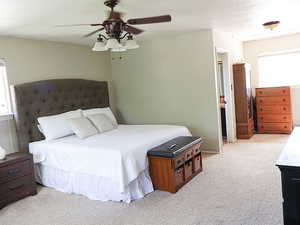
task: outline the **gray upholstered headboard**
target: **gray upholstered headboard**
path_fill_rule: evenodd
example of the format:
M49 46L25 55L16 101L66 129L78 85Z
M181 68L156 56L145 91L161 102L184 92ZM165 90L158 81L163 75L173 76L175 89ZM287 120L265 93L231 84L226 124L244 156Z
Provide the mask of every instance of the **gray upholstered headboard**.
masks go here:
M20 151L28 151L28 146L30 142L37 141L44 139L43 135L39 131L37 127L37 119L38 117L62 113L73 110L80 109L85 109L101 107L109 107L109 102L108 87L107 82L76 79L59 79L55 80L46 80L12 86L11 90L12 94L14 113L18 136Z

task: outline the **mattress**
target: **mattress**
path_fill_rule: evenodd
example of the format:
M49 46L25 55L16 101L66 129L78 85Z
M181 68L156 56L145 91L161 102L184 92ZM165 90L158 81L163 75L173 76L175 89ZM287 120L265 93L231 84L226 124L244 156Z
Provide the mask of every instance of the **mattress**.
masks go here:
M187 128L182 126L156 125L119 125L117 129L90 137L86 139L79 139L74 135L50 141L41 141L30 143L29 148L34 157L40 159L40 165L68 173L77 174L84 174L93 177L100 177L109 181L115 185L115 189L120 193L128 191L129 184L136 180L140 174L144 173L148 169L147 151L152 148L178 136L190 136L191 134Z

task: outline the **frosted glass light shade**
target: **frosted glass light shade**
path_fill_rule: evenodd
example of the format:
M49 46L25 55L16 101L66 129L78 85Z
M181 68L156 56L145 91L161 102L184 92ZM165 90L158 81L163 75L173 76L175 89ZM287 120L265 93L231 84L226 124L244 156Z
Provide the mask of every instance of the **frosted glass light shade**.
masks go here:
M125 48L128 49L134 49L139 48L139 46L135 40L130 40L130 39L126 41Z
M127 50L122 44L121 47L112 49L111 48L111 52L125 52Z
M118 41L118 40L114 38L111 38L107 41L106 48L111 49L117 49L122 47L122 46Z
M108 50L105 43L102 41L97 41L94 46L92 50L95 51L107 51Z

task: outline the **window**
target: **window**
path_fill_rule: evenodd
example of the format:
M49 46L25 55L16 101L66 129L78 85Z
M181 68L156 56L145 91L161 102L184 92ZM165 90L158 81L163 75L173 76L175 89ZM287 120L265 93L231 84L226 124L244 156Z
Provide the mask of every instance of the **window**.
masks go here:
M0 59L0 115L10 113L10 108L9 95L8 84L7 79L6 66L4 61Z
M300 50L297 51L281 53L259 56L258 60L259 72L259 86L262 87L290 86L300 85Z

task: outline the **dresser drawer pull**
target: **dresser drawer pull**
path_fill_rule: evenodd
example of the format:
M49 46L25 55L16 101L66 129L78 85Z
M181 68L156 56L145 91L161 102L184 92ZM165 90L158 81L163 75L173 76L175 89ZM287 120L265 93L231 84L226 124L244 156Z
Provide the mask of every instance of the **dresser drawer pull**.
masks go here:
M285 100L287 99L283 99L283 102L287 101Z
M26 185L22 184L20 185L12 188L8 188L12 191L13 191L21 188L25 186Z
M286 108L284 106L283 110L286 111Z
M13 170L9 170L8 173L10 175L16 174L20 172L22 170L18 169L11 169Z

